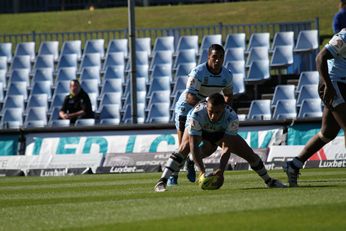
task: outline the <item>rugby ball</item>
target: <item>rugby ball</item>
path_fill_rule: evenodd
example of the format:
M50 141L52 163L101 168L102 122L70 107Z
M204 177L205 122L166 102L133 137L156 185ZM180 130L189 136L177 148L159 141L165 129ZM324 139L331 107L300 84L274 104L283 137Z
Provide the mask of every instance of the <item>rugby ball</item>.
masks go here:
M201 176L199 180L199 185L201 189L206 190L215 190L220 189L224 182L224 176L221 174L216 175L212 174L207 174L202 176Z

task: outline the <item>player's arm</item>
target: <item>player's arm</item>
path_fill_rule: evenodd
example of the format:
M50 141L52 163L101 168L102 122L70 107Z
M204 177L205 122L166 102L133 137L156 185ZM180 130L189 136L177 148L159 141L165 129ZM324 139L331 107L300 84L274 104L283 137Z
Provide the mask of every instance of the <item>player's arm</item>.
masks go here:
M202 137L198 135L190 135L189 138L190 148L193 158L194 161L201 173L202 174L206 173L205 172L205 169L204 164L202 159L202 155L201 150L199 146L202 140Z
M233 100L233 93L229 93L231 94L226 94L228 95L224 94L224 96L226 104L231 105L231 104Z
M188 78L187 82L186 87L188 91L186 95L186 102L191 105L194 106L199 102L199 98L197 96L201 86L201 81L202 80L198 79L198 73L196 69L193 69L189 75Z
M186 102L191 105L194 106L199 102L199 101L198 97L194 94L188 92L186 95Z

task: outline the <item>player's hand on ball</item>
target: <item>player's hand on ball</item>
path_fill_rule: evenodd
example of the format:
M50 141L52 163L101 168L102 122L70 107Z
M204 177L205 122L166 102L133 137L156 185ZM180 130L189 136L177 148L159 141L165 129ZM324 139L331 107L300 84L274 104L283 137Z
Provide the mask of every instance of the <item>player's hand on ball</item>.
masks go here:
M223 172L221 171L216 170L215 172L207 174L202 174L198 179L198 183L200 187L204 190L214 190L218 189L222 186L224 181Z

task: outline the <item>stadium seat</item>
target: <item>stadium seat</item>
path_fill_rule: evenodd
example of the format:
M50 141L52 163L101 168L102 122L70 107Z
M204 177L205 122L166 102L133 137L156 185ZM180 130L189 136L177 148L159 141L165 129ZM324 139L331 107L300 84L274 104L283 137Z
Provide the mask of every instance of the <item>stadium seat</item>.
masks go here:
M237 114L239 122L240 121L246 121L247 115L245 114Z
M268 51L270 47L270 34L267 32L263 32L265 33L253 33L251 34L247 50L244 52L250 52L252 48L257 47L267 47Z
M58 108L60 107L61 108L63 104L65 98L67 94L54 94L52 98L51 104L50 107L49 112L52 112L54 108L58 107Z
M151 38L147 37L143 38L136 38L136 52L146 51L149 57L151 54Z
M94 53L98 53L99 54L101 59L105 58L104 57L104 39L97 39L93 40L87 40L85 44L84 50L84 54Z
M65 95L69 94L70 88L69 90L70 86L70 81L59 81L56 83L56 87L54 93L55 94L65 94Z
M107 68L108 67L112 67L125 66L125 57L123 52L111 52L113 53L108 53L106 56L105 61L103 67L104 72Z
M186 86L188 78L187 76L179 76L175 79L174 86L172 92L172 96L173 96L179 91L185 90L186 88Z
M120 106L118 105L103 105L100 110L100 124L112 124L116 125L120 123Z
M56 82L65 81L69 81L77 78L77 68L75 67L67 67L63 68L60 68L58 71L56 79Z
M31 91L31 95L42 94L46 94L49 100L50 98L51 100L51 94L52 96L51 89L51 82L49 81L39 81L34 83Z
M66 55L61 55L61 56L58 63L57 69L59 72L59 69L68 67L72 67L77 68L78 66L77 55L75 54L64 54Z
M53 57L54 61L58 61L59 55L59 42L57 41L43 41L45 42L41 42L40 47L38 52L38 56L45 55L53 55Z
M272 102L272 106L273 108L276 104L278 100L293 99L295 99L295 86L293 85L277 85L275 88L273 97Z
M0 83L2 83L3 87L3 88L7 88L6 73L6 71L4 70L0 70Z
M0 70L4 70L6 72L8 69L7 57L5 56L0 56Z
M168 123L170 120L170 104L168 103L155 103L150 106L148 114L146 121L148 123Z
M108 79L121 79L122 83L125 83L125 67L123 66L110 66L106 68L103 77L103 82L104 82Z
M286 100L281 100L277 101L277 103L275 107L273 115L273 119L277 120L280 119L295 119L297 115L296 108L296 100L294 99L290 99Z
M35 127L43 127L47 125L47 120L46 107L33 107L28 109L28 114L25 119L24 126L24 127L28 128Z
M269 100L252 100L251 103L247 117L248 120L270 120L271 118L271 101Z
M191 35L189 36L180 36L177 47L176 52L178 52L182 50L187 50L191 49L195 50L195 55L197 54L199 50L198 49L198 36L196 35Z
M298 114L298 118L318 118L322 117L322 104L321 99L317 98L319 99L305 99L303 100Z
M16 69L12 71L9 79L10 83L19 82L25 82L27 87L30 85L30 70L28 69Z
M268 47L253 47L249 52L249 54L246 61L246 67L250 67L253 61L270 60L269 59Z
M253 61L250 67L248 75L246 79L247 82L259 82L270 78L269 65L269 61L267 60L262 60L260 61Z
M31 65L30 56L17 56L13 57L13 58L11 66L11 70L20 69L27 69L31 70Z
M149 67L149 59L148 52L144 51L136 51L136 66L144 65L148 65ZM129 71L131 68L131 64L129 61L126 66L126 70Z
M272 46L270 50L272 53L276 47L279 46L289 46L293 47L294 45L294 32L292 31L283 31L279 32L276 32L274 36Z
M245 60L244 51L244 49L240 47L236 48L233 48L227 49L225 53L224 64L225 64L231 61L241 61Z
M77 127L84 126L94 126L95 124L95 119L89 118L87 119L77 119L75 123L76 128Z
M145 104L143 103L137 103L137 123L140 124L144 123L145 121ZM122 118L122 122L125 123L132 123L131 110L131 105L129 104L127 104L125 108L124 113Z
M153 50L153 54L154 53L158 51L171 51L173 54L174 50L174 37L172 36L165 36L161 37L158 37L156 38Z
M28 95L27 91L28 83L26 82L10 82L7 93L8 96L15 95L21 95L25 98L23 99L26 100Z
M319 82L319 75L318 71L307 71L305 72L301 72L299 78L298 84L296 90L298 92L300 92L303 85L314 84L318 84Z
M316 30L304 30L306 31L301 31L299 32L296 45L294 49L294 52L307 52L318 49L319 47L318 31Z
M136 80L137 93L139 91L146 92L146 79L141 77L137 77ZM125 85L125 89L123 94L123 98L128 98L126 97L130 94L131 90L131 87L130 80L127 80L126 84ZM169 79L168 76L167 78Z
M151 105L155 103L170 103L170 91L154 91L149 98L148 104L148 108L150 108Z
M244 60L242 61L231 61L227 62L226 66L228 68L226 69L232 70L230 71L234 74L241 74L245 75L245 62Z
M175 81L178 77L182 76L185 77L189 76L188 75L191 71L196 65L196 64L191 63L188 63L184 64L179 64L177 67L175 74Z
M49 127L69 127L70 125L70 120L62 120L57 119L53 120L50 120L48 124Z
M160 77L158 78L154 78L150 81L149 88L147 95L149 97L154 93L152 92L159 91L169 91L170 93L170 78L168 77Z
M136 65L136 77L139 78L145 78L147 81L149 78L149 66L147 65ZM130 74L129 77L130 79Z
M137 104L141 103L146 104L146 91L137 91ZM131 105L132 103L132 101L131 94L128 94L125 98L124 105L123 109L124 108L125 110L127 105Z
M24 109L24 97L21 95L9 95L7 94L4 100L4 105L3 103L2 111L4 112L5 109L14 108L20 108L22 111L23 113Z
M100 97L101 96L102 98L104 94L109 93L122 93L122 80L120 79L106 79L102 86L101 91Z
M92 109L92 111L95 111L93 112L97 111L98 107L98 97L99 97L98 93L94 92L90 92L92 93L88 93L89 98L91 103Z
M89 94L92 93L96 93L98 97L99 93L99 91L98 80L94 79L89 79L87 80L82 80L80 83L81 87L85 92Z
M233 74L232 82L233 88L233 95L239 95L245 93L245 78L244 74L240 73L236 74Z
M54 69L54 56L52 55L40 55L38 56L37 56L35 64L33 70L35 71L36 69L43 68L50 68Z
M177 56L175 60L174 66L172 67L176 68L179 64L195 64L196 62L196 54L194 49L186 49L178 51Z
M203 36L201 44L200 51L199 53L201 54L202 51L206 49L208 50L211 45L214 44L218 44L222 46L222 35L220 34L215 34L211 35L207 35Z
M61 106L57 107L54 107L51 112L51 114L49 120L49 124L53 123L52 122L52 121L57 120L59 120L59 114L61 107Z
M297 106L300 107L303 100L306 99L319 99L318 90L318 85L316 84L311 84L309 85L303 85L301 89L298 93L297 102Z
M15 52L15 56L30 56L30 61L34 61L35 59L35 42L26 42L22 43L19 43L17 44Z
M153 58L150 65L150 69L153 69L154 66L159 65L168 65L172 66L173 62L173 55L172 51L166 50L168 51L158 51L154 53Z
M20 128L23 124L23 117L22 112L23 114L23 109L21 108L6 108L1 119L1 127L3 128L16 129Z
M231 48L241 48L245 49L246 47L246 34L244 33L237 33L233 34L228 34L226 40L224 49L227 50Z
M81 70L86 67L99 67L100 70L101 68L101 58L99 53L86 53L88 54L84 54L82 57L80 68L80 70Z
M100 108L105 105L116 105L114 104L121 106L121 101L122 97L121 92L107 92L109 93L104 93L101 98L100 104Z
M128 40L126 39L116 39L114 40L110 40L108 44L107 51L107 56L109 53L118 52L122 52L124 53L124 57L127 58L128 56Z
M167 76L172 80L172 68L171 64L162 64L160 65L154 65L154 66L151 73L150 79Z
M0 84L0 109L1 111L1 107L4 100L4 85L1 81Z
M69 41L65 41L62 46L60 54L61 56L74 54L75 55L76 55L77 60L80 60L81 58L81 41L79 40L71 40Z
M91 67L87 67L83 68L81 72L80 79L81 81L86 80L94 79L98 81L97 82L99 85L101 82L100 74L100 70L99 67L95 66Z
M3 56L7 57L7 62L12 62L12 43L0 43L0 56Z
M276 46L274 49L274 51L271 60L270 66L273 68L286 68L291 65L293 64L293 47L289 45L287 46Z
M208 58L208 49L203 49L202 51L201 49L198 60L198 64L200 64L206 62L207 62Z

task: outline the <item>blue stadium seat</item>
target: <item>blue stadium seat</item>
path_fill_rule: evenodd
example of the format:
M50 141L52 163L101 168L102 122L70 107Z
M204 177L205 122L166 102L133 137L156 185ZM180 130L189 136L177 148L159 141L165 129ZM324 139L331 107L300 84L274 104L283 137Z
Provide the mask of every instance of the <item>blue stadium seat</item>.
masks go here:
M128 56L128 40L126 39L116 39L114 40L110 40L108 44L107 50L107 54L115 52L122 52L124 53L124 57L127 58Z
M7 57L7 61L10 62L12 61L12 43L0 43L0 56L4 56Z
M65 41L62 46L60 54L61 56L75 54L77 59L80 60L81 58L81 41L79 40L71 40L69 41Z
M1 81L0 84L0 104L1 106L4 100L4 85ZM0 109L1 111L1 107L0 105Z
M85 44L84 50L84 54L94 53L98 53L102 59L103 57L104 59L104 39L96 39L94 40L87 40Z
M67 94L63 93L64 94L54 94L52 98L52 100L49 111L52 112L54 108L61 108L63 104L65 98Z
M53 85L53 74L54 70L51 68L40 68L35 70L31 84L32 85L36 82L45 81L49 81L52 87Z
M96 93L98 97L99 93L99 91L98 80L94 79L89 79L87 80L82 80L80 83L81 87L85 92L89 94L92 93Z
M281 100L277 101L277 103L275 107L273 115L273 119L277 120L280 119L295 119L297 115L296 104L296 100L294 99L290 99L286 100Z
M158 51L171 51L173 54L174 50L174 37L172 36L161 36L163 37L158 37L156 38L153 50L153 54L154 53Z
M77 68L75 67L67 67L63 68L60 68L58 71L56 79L56 82L65 81L69 81L75 79L76 79L77 75Z
M322 104L321 99L317 98L319 99L305 99L303 100L299 111L298 118L318 118L322 117Z
M155 103L150 106L148 114L146 121L146 123L168 123L170 120L170 104L168 103Z
M185 90L186 88L186 86L188 78L187 76L179 76L175 79L174 86L172 92L172 96L173 96L179 91Z
M293 99L295 99L295 86L293 85L277 85L275 88L273 97L272 102L272 107L274 107L277 103L278 100Z
M49 100L50 99L51 99L52 94L51 91L51 82L49 81L37 81L39 82L35 82L33 86L31 91L31 95L40 94L46 94Z
M141 77L137 77L136 80L137 93L139 91L146 92L146 79ZM129 95L131 91L131 87L130 80L127 80L126 84L125 85L125 89L123 94L123 98L125 98Z
M301 31L299 32L296 45L294 49L294 52L307 52L318 49L319 47L318 30L304 30L306 31Z
M318 71L307 71L305 72L301 72L300 74L298 83L296 91L299 92L300 92L303 85L314 84L318 84L319 82L319 75Z
M60 105L59 107L55 107L51 110L51 114L49 120L49 124L53 123L52 122L52 121L57 120L59 120L59 114L61 107Z
M287 46L276 46L273 53L271 60L270 66L274 68L286 68L291 65L293 64L293 47L289 45Z
M54 61L57 61L59 57L59 42L57 41L43 41L45 42L41 42L40 47L38 52L38 56L45 55L53 55L53 56Z
M248 75L246 79L247 82L259 82L270 78L269 65L269 60L263 60L259 61L253 61L250 67Z
M13 58L11 66L11 70L20 69L27 69L31 70L31 65L30 56L17 56L13 57Z
M197 54L199 50L198 49L198 35L191 35L189 36L180 36L179 39L177 47L176 52L178 52L182 50L187 50L191 49L195 50L195 54Z
M246 52L250 52L253 47L267 47L269 51L270 45L270 35L268 32L264 32L262 33L253 33L251 34L247 50L246 51Z
M154 65L151 74L150 79L167 76L172 80L172 68L171 64L163 64L159 65Z
M103 82L104 82L108 79L121 79L122 83L125 83L125 70L124 72L125 67L123 66L110 66L106 68L103 77Z
M234 74L241 74L245 75L245 62L244 60L242 61L231 61L227 62L226 66L228 68L226 69L232 70L230 71Z
M207 62L208 58L208 49L203 49L202 51L201 49L198 60L198 64L200 64L206 62Z
M94 66L92 67L87 67L83 68L81 72L80 79L81 81L86 80L94 79L98 81L97 82L99 85L101 81L100 75L100 71L99 67Z
M272 46L270 51L272 52L278 46L289 46L293 47L294 45L294 32L292 31L283 31L279 32L276 32L274 36Z
M233 34L228 34L226 39L225 48L224 46L225 50L226 50L230 48L241 48L245 49L246 47L246 34L244 33L235 33Z
M109 93L115 93L117 92L121 94L122 92L122 80L120 79L106 79L102 86L101 91L101 98L104 94Z
M180 76L187 77L188 75L191 71L196 65L197 64L191 63L188 63L184 64L179 64L177 67L175 74L175 80Z
M20 108L23 112L24 110L24 96L20 95L6 95L3 106L2 110L4 111L5 109L14 108Z
M77 127L86 126L94 126L95 124L95 119L89 118L87 119L77 119L75 123L76 128Z
M7 86L6 75L6 71L4 70L0 70L0 83L2 83L3 87L6 88Z
M159 91L166 91L170 92L170 78L168 77L158 77L160 78L155 78L150 81L149 88L147 95L149 97L154 93L152 92Z
M16 69L11 72L11 73L9 81L12 83L17 82L25 82L27 87L28 86L30 85L30 70L28 69Z
M136 38L136 52L146 51L149 57L151 54L151 39L150 37L146 37L144 38Z
M25 119L24 126L24 127L28 128L35 127L43 127L47 125L47 120L46 107L33 107L28 109L28 114Z
M67 94L65 95L69 94L70 88L69 90L70 86L70 81L59 81L56 83L56 87L54 93L55 94Z
M105 105L116 105L114 104L121 106L122 96L121 92L107 92L109 93L104 93L101 98L100 104L100 108Z
M98 97L99 97L98 93L92 92L90 93L88 93L89 98L92 106L92 111L94 111L94 112L98 110Z
M311 84L309 85L303 85L301 89L298 93L297 102L297 106L300 107L303 100L306 99L319 99L318 90L318 85L316 84Z
M137 123L140 124L144 123L145 121L145 104L143 103L137 103ZM128 103L125 107L124 113L122 118L122 122L125 123L132 123L131 110L131 105L129 104Z
M170 91L154 91L149 98L148 105L147 107L150 108L151 105L155 103L170 103Z
M54 69L54 56L52 55L41 55L37 56L35 64L33 69L35 70L41 68L50 68Z
M269 100L252 100L249 111L247 117L248 120L270 120L271 118L271 101Z
M0 70L2 70L7 71L8 69L7 57L5 56L0 56Z
M48 124L49 127L69 127L70 125L70 120L62 120L57 119L53 120L50 120Z
M214 44L218 44L222 46L222 35L220 34L215 34L211 35L207 35L203 36L200 49L200 54L203 50L207 49L208 50L211 45Z
M148 65L149 67L149 59L148 52L144 51L136 51L136 66L143 65ZM126 70L129 71L131 67L131 65L129 61L126 66Z
M145 78L147 81L149 78L149 65L136 65L136 72L137 70L136 77L139 78ZM129 75L128 77L130 77Z
M244 74L239 73L237 74L233 74L232 82L233 88L233 95L239 95L245 93L246 89L245 88L245 78Z
M101 57L99 53L86 53L88 54L84 54L82 57L80 68L80 70L81 70L86 67L99 67L97 68L101 69Z
M112 67L125 66L125 57L123 52L111 52L113 53L108 53L105 60L103 67L104 72L107 68L108 67Z
M225 53L224 64L225 64L231 61L241 61L245 60L244 51L244 49L240 47L236 48L233 48L227 49Z
M30 61L34 61L35 59L35 42L26 42L22 43L19 43L17 44L15 52L15 56L30 56Z
M78 63L77 56L76 54L64 54L66 55L61 55L61 56L58 63L57 69L59 72L59 69L63 68L72 67L76 68L78 67Z
M20 128L23 124L23 117L22 112L23 114L23 109L21 108L6 108L1 119L1 127L4 128L16 129Z
M23 99L26 100L28 95L27 90L27 86L28 88L27 82L10 82L7 93L8 96L13 95L21 95L25 98Z
M249 54L246 61L246 66L249 68L253 61L269 60L269 54L268 47L253 47L249 52Z
M116 125L120 123L120 106L118 105L103 105L100 110L100 124L111 124Z
M137 104L141 103L145 104L146 102L146 91L137 91ZM123 108L125 109L127 105L131 105L132 103L131 94L129 94L123 99L125 99Z
M196 62L196 55L195 50L191 49L184 49L186 50L182 50L178 51L177 56L174 63L174 68L175 68L180 64L195 64Z
M150 69L151 69L156 65L168 65L172 66L173 60L173 52L168 50L166 51L158 51L154 53L153 58L150 65Z

